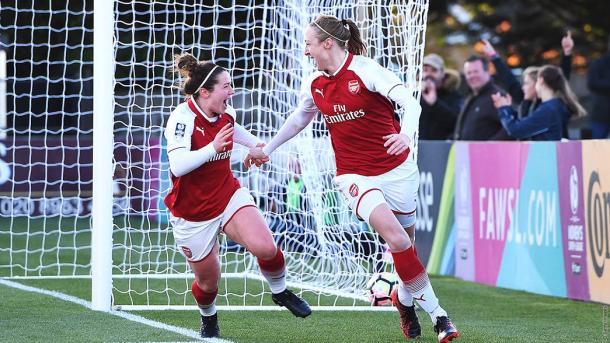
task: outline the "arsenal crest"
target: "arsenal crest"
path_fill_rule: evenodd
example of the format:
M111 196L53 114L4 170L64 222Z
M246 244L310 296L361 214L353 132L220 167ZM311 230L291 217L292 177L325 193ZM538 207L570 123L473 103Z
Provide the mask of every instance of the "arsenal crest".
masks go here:
M353 94L358 94L360 91L360 85L358 81L359 80L352 80L348 82L348 90Z
M181 248L184 254L187 258L192 258L192 254L191 250L187 247L185 246L181 246Z
M354 183L355 184L350 185L349 190L349 194L353 197L357 197L359 192L359 190L358 186Z

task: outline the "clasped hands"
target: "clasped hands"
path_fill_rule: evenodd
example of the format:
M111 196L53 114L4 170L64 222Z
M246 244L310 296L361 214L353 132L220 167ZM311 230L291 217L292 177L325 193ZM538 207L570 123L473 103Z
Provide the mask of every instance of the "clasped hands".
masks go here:
M255 147L251 147L243 162L246 168L249 169L253 165L259 167L263 164L269 161L269 156L265 154L262 148L265 146L265 143L258 143Z

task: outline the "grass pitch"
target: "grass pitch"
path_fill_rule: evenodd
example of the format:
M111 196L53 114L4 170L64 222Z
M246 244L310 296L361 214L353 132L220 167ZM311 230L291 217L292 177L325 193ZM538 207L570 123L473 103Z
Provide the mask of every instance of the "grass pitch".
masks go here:
M537 295L475 284L448 277L433 277L432 281L441 300L461 333L463 342L608 342L608 337L604 335L603 305ZM29 293L0 285L3 302L0 312L0 342L69 342L192 341L192 339L102 313L92 311L80 306L47 296ZM222 338L236 342L403 342L404 338L399 328L397 312L355 312L317 311L305 319L296 318L286 311L219 311ZM153 320L181 327L197 330L199 319L197 311L138 311L134 313ZM90 282L82 280L30 280L21 282L31 286L59 291L89 300ZM423 327L423 336L420 342L436 342L429 316L419 311L420 321Z
M486 286L446 277L432 277L433 284L442 304L460 331L462 342L610 342L608 335L608 308L603 305L538 295ZM47 296L23 291L0 285L0 342L96 342L193 341L189 337L139 324L109 314L92 311L82 306ZM305 319L296 318L285 311L219 311L222 338L237 342L405 342L399 327L398 312L357 312L317 311ZM90 255L90 224L88 219L52 218L0 218L0 278L18 275L88 275ZM140 229L128 236L120 233L114 235L114 242L142 246L153 243L160 247L173 245L170 232L147 233L149 222L120 216L114 222L120 227L131 227ZM171 302L192 304L186 279L178 286L165 284L162 280L144 280L146 288L134 281L124 286L125 280L114 280L115 288L134 291L128 294L114 292L118 303L131 303L120 297L131 297L138 303L137 294L147 289L183 289L182 293L170 295ZM40 279L18 281L26 285L60 292L90 301L91 285L88 279ZM192 330L198 330L199 316L197 311L139 311L134 313L153 320ZM113 254L116 261L157 261L150 264L150 270L163 268L174 259L167 250L148 252L134 252L123 249L114 249ZM246 285L234 279L221 282L221 294L252 294L248 301L257 304L271 304L268 293L263 295L262 282L250 282ZM437 342L428 314L419 311L423 331L421 342ZM338 301L333 297L320 299L320 303L336 302L341 305L350 305L352 300ZM304 291L304 296L312 303L318 303L313 293ZM168 298L168 293L160 292L158 296ZM145 298L155 291L140 295Z

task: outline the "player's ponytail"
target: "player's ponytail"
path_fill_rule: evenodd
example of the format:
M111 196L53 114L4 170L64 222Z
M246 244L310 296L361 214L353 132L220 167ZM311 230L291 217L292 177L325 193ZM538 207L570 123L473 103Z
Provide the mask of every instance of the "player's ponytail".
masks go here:
M351 20L345 20L345 19L341 22L346 25L350 33L350 37L347 43L347 47L348 51L354 55L362 55L366 54L366 46L362 39L358 26Z
M337 44L346 49L351 53L355 55L361 55L366 53L366 48L364 43L362 40L360 32L356 24L352 20L346 19L341 20L334 16L326 15L319 15L310 25L317 30L316 38L321 42L329 38L333 39Z
M217 82L216 76L225 70L212 62L199 62L191 53L183 53L183 54L175 56L176 69L180 72L181 76L185 79L182 84L182 89L187 96L197 96L197 92L202 88L212 91L214 86Z

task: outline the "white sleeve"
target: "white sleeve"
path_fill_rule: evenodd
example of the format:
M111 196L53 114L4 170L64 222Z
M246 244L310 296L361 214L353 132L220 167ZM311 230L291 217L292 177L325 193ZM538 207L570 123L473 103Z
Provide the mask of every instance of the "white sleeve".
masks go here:
M391 89L388 96L391 100L395 102L400 106L402 114L401 123L401 133L406 134L413 142L416 138L414 134L418 131L420 114L422 109L420 103L415 99L410 91L402 84L400 84Z
M234 142L249 148L256 146L259 143L263 143L260 139L253 135L247 130L242 126L236 123L235 122L233 138Z
M400 106L402 115L401 122L401 133L405 134L414 141L416 132L418 131L419 119L421 112L421 107L418 101L411 94L397 75L388 69L383 67L373 60L365 57L359 57L357 65L358 73L369 90L376 92L395 102Z
M391 90L398 85L403 85L403 83L396 74L388 69L383 67L373 60L369 58L359 56L356 64L354 67L364 83L368 90L379 93L388 98Z
M173 175L179 177L188 173L210 160L216 154L212 142L199 150L191 151L191 139L194 128L194 118L186 114L182 113L178 109L170 114L164 133L167 143L167 150L170 169Z
M216 153L211 142L204 147L198 150L191 151L183 148L176 149L169 152L168 150L168 156L170 167L170 172L177 177L187 174L210 160Z
M288 117L278 132L267 145L263 148L263 152L268 156L281 145L296 135L306 127L313 119L319 110L314 103L310 88L312 80L316 76L314 73L314 77L310 77L303 85L300 95L300 100L297 107Z

